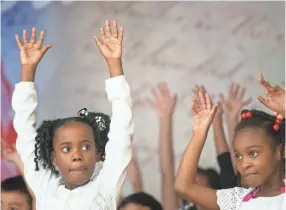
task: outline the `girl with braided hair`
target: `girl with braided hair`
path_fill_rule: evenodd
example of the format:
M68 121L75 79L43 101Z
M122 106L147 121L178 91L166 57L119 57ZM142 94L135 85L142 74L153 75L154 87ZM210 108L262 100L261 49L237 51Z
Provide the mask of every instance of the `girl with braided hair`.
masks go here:
M285 146L285 121L281 115L276 116L272 116L264 112L256 110L243 110L241 114L241 120L235 130L233 147L236 159L236 167L241 181L244 187L236 187L228 189L216 190L212 189L196 184L195 179L199 158L205 142L209 128L216 112L217 105L213 105L208 94L199 93L199 99L193 99L193 105L192 109L193 117L193 136L182 158L176 180L176 189L178 194L184 199L191 200L204 208L216 210L280 210L285 209L284 203L285 191L284 175L285 165L285 156L284 152Z
M110 28L110 21L106 21L105 29L101 28L101 38L95 37L96 42L109 67L110 79L106 79L106 90L108 98L112 106L112 116L110 120L106 114L90 112L85 109L80 110L76 117L44 121L36 131L35 127L36 119L37 96L34 86L36 67L44 55L51 46L42 47L45 32L41 32L39 39L36 43L36 28L32 29L31 41L27 40L27 31L23 30L23 44L17 35L16 40L19 47L22 67L21 82L16 85L12 102L15 113L14 126L18 135L16 147L24 166L24 176L35 195L38 209L70 210L75 209L91 210L98 209L116 209L117 198L124 181L127 166L131 159L131 142L130 137L133 131L132 103L129 86L125 79L121 63L123 28L118 33L117 23L113 20L113 33ZM103 166L100 171L96 167L100 161L104 161Z

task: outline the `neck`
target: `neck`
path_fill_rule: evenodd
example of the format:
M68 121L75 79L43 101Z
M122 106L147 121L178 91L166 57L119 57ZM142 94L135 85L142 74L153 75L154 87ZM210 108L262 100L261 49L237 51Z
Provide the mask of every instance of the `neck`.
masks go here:
M270 180L268 181L260 187L259 193L260 195L264 195L275 196L280 194L281 192L281 188L285 186L285 184L282 178L279 170L277 170L277 172L271 176L272 177L268 179Z

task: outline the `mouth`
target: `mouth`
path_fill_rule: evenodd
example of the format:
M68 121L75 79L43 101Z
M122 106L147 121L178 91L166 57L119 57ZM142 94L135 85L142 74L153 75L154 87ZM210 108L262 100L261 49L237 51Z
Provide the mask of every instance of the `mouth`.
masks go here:
M87 169L87 168L83 166L81 167L77 167L70 169L70 171L77 172L86 171Z
M249 174L245 174L244 173L243 178L246 178L257 175L257 173L247 173Z

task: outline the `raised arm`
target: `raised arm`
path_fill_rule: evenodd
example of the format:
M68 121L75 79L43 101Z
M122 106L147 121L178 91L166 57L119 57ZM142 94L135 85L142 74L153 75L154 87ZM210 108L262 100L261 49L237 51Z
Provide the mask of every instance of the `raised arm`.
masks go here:
M217 106L212 104L209 96L206 92L205 96L202 92L199 92L199 100L193 98L192 112L193 120L193 134L190 142L186 149L182 158L180 164L178 172L176 179L176 190L179 195L186 200L190 200L202 207L217 210L219 210L219 205L218 207L217 200L216 191L212 189L201 186L197 184L195 179L197 171L199 159L206 140L208 131L211 124L213 120L216 110Z
M108 133L109 140L106 146L106 158L102 169L99 175L98 179L104 179L99 182L103 185L97 187L107 196L119 196L119 191L123 184L126 174L126 170L132 156L131 147L131 136L133 133L133 126L132 103L129 86L125 79L123 71L121 59L122 50L123 28L122 26L118 34L117 23L113 20L113 31L111 34L110 23L107 19L105 27L100 29L101 33L101 38L95 37L99 49L108 64L109 69L110 79L106 80L106 90L108 99L112 106L112 114L109 135ZM113 203L116 202L114 199Z
M172 126L172 122L173 114L176 103L176 96L170 93L167 84L159 84L156 89L153 89L153 93L154 99L152 102L153 107L155 110L159 119L160 128L159 137L159 153L161 172L161 178L162 182L161 185L162 203L165 210L175 210L177 207L177 200L175 190L175 177L174 170L175 172L174 160L173 143Z
M28 40L28 33L25 29L23 32L23 44L20 40L19 36L16 34L16 39L20 52L20 59L22 67L21 76L21 82L16 85L12 100L12 106L15 112L14 123L14 127L17 134L16 148L22 162L24 170L24 177L30 187L37 197L37 191L43 190L41 184L46 185L48 182L43 182L43 178L49 180L50 176L50 172L45 170L35 171L34 153L36 132L35 126L36 122L37 95L34 86L35 75L38 64L47 51L52 46L50 45L42 46L44 38L44 33L42 30L38 41L36 41L36 30L34 27L32 30L31 40Z
M133 193L142 192L143 190L142 176L141 175L140 168L139 168L136 156L136 153L133 147L132 158L128 166L127 171L127 176L129 180L130 180L132 185Z
M24 177L24 171L24 167L19 155L18 154L15 147L15 144L11 145L14 147L10 149L5 141L6 140L1 139L1 151L3 158L15 164L21 175ZM26 186L32 198L32 210L36 210L36 203L35 196L29 185L27 183L25 179L25 177L24 180L26 184Z

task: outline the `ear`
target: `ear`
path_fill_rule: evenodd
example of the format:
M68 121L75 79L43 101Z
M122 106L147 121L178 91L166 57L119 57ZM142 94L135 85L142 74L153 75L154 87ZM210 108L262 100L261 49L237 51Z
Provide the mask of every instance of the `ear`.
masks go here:
M99 152L96 152L96 162L101 162L101 154L103 153Z
M51 159L52 165L56 168L57 165L56 160L55 154L53 150L51 154Z
M276 152L276 157L278 161L279 159L279 161L286 158L284 157L286 156L285 153L285 145L284 144L280 144L277 148L275 154Z

